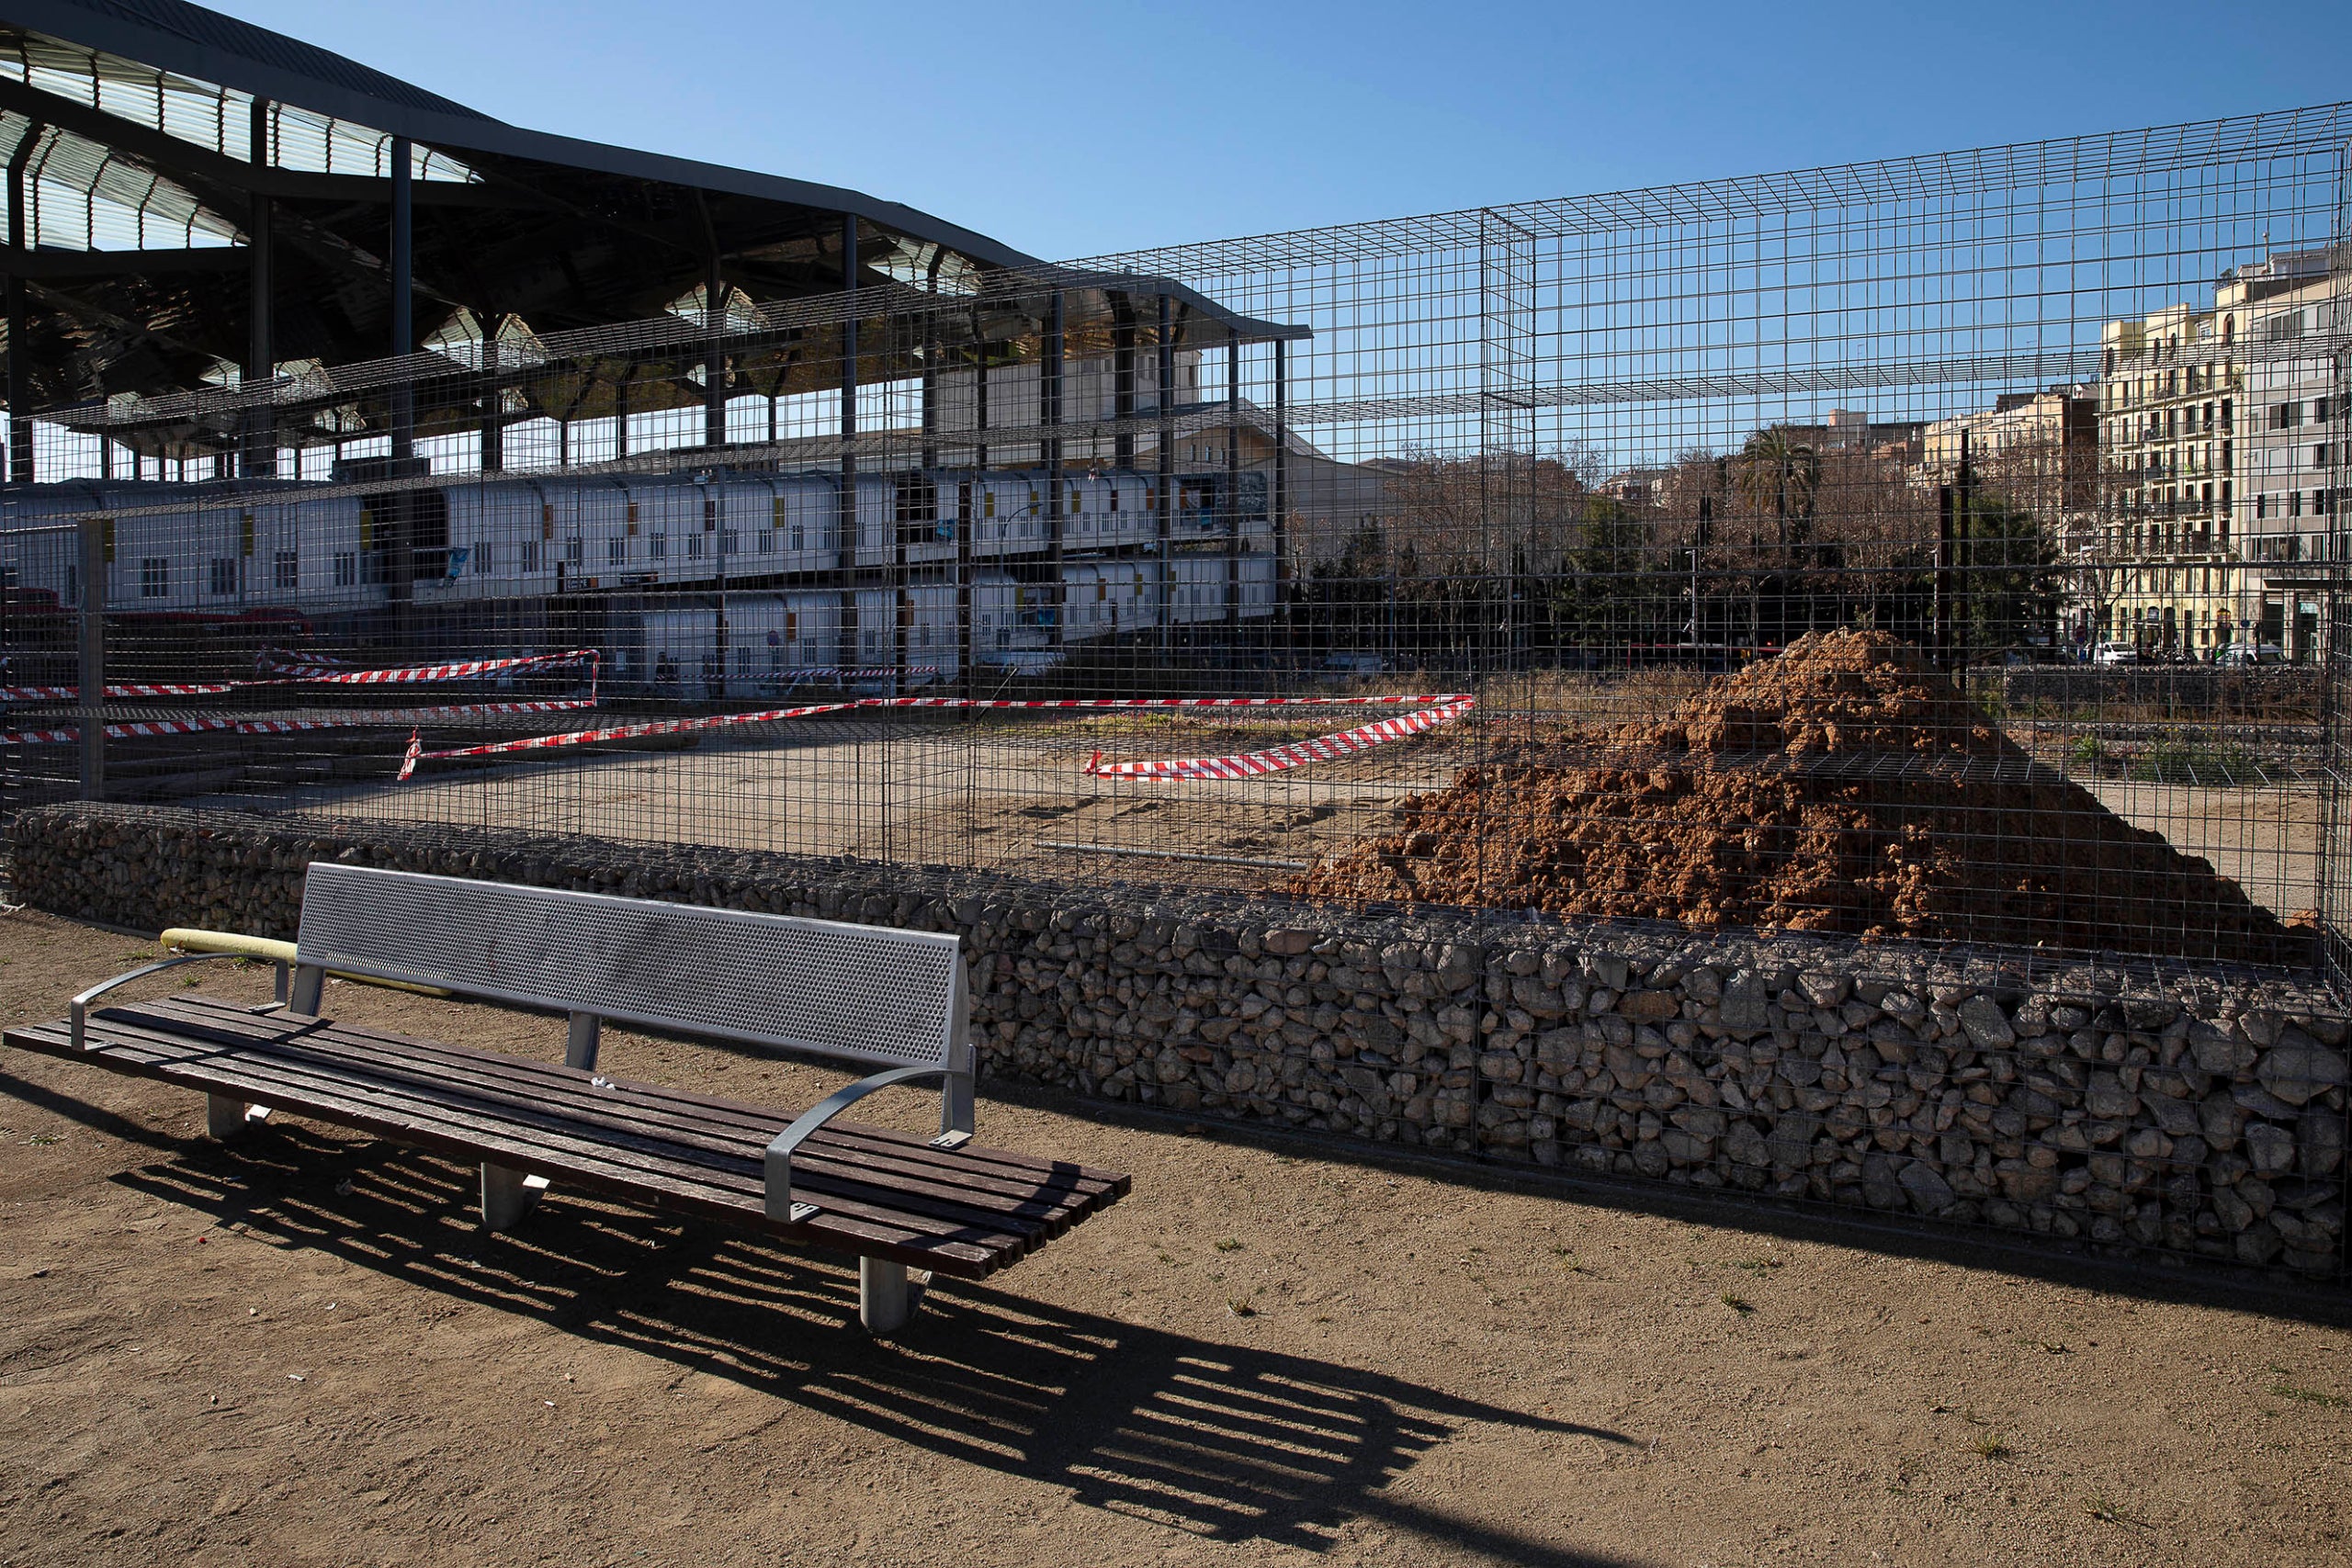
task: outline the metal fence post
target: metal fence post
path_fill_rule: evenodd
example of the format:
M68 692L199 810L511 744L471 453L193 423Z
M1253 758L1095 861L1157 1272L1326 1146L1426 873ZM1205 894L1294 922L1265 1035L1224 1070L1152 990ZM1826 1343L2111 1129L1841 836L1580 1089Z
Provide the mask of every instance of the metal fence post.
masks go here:
M85 517L79 529L80 581L77 726L79 734L81 794L84 800L102 800L105 791L105 615L107 584L107 518Z

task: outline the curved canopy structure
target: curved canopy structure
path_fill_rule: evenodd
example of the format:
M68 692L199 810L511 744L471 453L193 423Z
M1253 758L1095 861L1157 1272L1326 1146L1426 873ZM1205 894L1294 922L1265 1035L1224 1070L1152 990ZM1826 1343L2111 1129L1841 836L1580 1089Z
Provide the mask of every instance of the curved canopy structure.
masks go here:
M7 0L0 7L0 160L8 171L9 321L27 352L10 355L9 408L111 434L134 448L187 453L210 439L184 417L151 427L127 404L273 380L278 404L322 367L344 367L475 343L561 341L670 316L741 334L780 332L778 304L880 288L888 309L926 295L971 317L970 333L1002 344L1041 332L1044 294L1064 290L1069 327L1143 314L1152 295L1173 296L1181 331L1223 340L1289 334L1238 317L1181 285L1119 275L1068 275L961 226L851 190L522 130L331 52L177 0ZM280 430L292 445L333 432L298 419Z

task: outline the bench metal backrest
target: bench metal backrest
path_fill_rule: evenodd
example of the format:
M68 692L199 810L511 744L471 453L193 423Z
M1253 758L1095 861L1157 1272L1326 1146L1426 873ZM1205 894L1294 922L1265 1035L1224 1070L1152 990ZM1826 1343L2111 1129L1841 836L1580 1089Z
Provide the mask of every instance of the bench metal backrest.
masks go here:
M967 978L958 939L949 935L320 863L308 867L297 957L314 991L320 971L331 970L440 988L465 996L860 1062L970 1073Z

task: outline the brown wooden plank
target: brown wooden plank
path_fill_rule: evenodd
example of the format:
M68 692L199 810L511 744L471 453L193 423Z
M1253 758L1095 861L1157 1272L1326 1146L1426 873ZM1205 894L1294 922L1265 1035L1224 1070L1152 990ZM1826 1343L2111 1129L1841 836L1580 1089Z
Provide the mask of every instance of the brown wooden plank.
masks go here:
M919 1162L902 1157L903 1145L820 1135L803 1146L801 1160L811 1169L855 1170L860 1179L938 1197L963 1198L992 1211L1045 1218L1114 1195L1106 1186L1079 1181L1065 1169L1017 1180L956 1164L957 1153L915 1145L936 1158ZM616 1085L592 1089L589 1076L573 1068L509 1058L483 1080L588 1123L654 1136L732 1159L757 1159L786 1119L761 1111L750 1122L714 1127L698 1116L678 1120L660 1106L649 1106ZM390 1068L404 1057L369 1033L356 1039L333 1026L303 1032L298 1048ZM208 1008L187 1026L213 1036L273 1042L285 1039L288 1031L272 1021L243 1015L226 1017ZM130 1017L154 1012L178 1025L179 1010L130 1008L108 1010ZM449 1081L449 1069L420 1057L435 1084ZM476 1080L469 1070L454 1081L469 1085Z
M834 1199L810 1220L787 1225L766 1220L758 1193L749 1184L733 1193L698 1170L684 1178L602 1157L595 1145L554 1147L545 1134L526 1141L497 1126L482 1127L436 1115L428 1102L374 1103L288 1073L282 1064L263 1065L220 1047L167 1038L109 1040L91 1050L74 1051L62 1025L0 1032L0 1043L258 1102L423 1145L471 1161L486 1158L689 1214L756 1228L794 1240L897 1260L961 1277L982 1278L1017 1258L1024 1248L983 1246L960 1236L924 1235L921 1221L901 1224L890 1212L851 1200Z
M349 1124L474 1159L487 1158L587 1187L856 1251L956 1258L956 1265L924 1264L959 1274L991 1269L1017 1258L1021 1249L990 1245L947 1226L837 1196L801 1227L779 1226L766 1220L760 1193L750 1181L733 1185L705 1171L653 1168L594 1144L450 1116L428 1101L379 1094L355 1100L345 1079L318 1080L251 1057L209 1055L171 1060L174 1042L117 1040L102 1053L85 1053L84 1058L213 1092L221 1092Z
M519 1137L512 1127L453 1116L429 1100L382 1095L355 1101L345 1090L365 1091L343 1078L305 1074L287 1064L176 1041L126 1028L97 1050L72 1055L105 1066L128 1058L131 1070L334 1120L384 1122L397 1130L388 1135L574 1178L621 1190L641 1179L652 1197L684 1190L770 1229L759 1194L752 1183L732 1183L690 1168L681 1174L609 1156L601 1145L576 1140ZM839 1201L826 1213L895 1228L887 1239L902 1242L928 1228L936 1247L942 1229L854 1201ZM977 1247L967 1237L946 1237L957 1247ZM865 1225L855 1225L855 1235L876 1235ZM981 1247L980 1251L1001 1256L1003 1249Z
M526 1082L522 1099L482 1091L473 1072L407 1073L370 1050L336 1040L332 1030L306 1025L291 1031L273 1021L242 1016L235 1026L216 1015L201 1032L208 1039L232 1038L250 1029L251 1040L222 1048L287 1055L290 1061L325 1063L329 1073L348 1072L356 1083L381 1084L447 1106L457 1112L528 1125L565 1136L596 1136L668 1163L687 1145L672 1127L631 1122L624 1114L625 1098L613 1089L587 1090L585 1098L558 1104ZM796 1161L796 1187L813 1199L843 1200L930 1219L968 1235L1026 1250L1066 1231L1077 1220L1062 1194L1027 1190L1006 1194L962 1182L910 1180L812 1142ZM769 1131L755 1142L697 1140L708 1160L678 1162L708 1165L734 1184L763 1190L763 1152ZM94 1021L111 1031L141 1027L177 1036L182 1031L175 1017L153 1018L141 1007L107 1009ZM569 1084L586 1085L585 1075L556 1068Z
M755 1157L789 1119L753 1106L700 1099L677 1118L664 1103L673 1097L616 1079L594 1089L589 1073L560 1065L479 1053L450 1054L434 1043L307 1021L300 1026L302 1048L334 1051L348 1048L388 1066L402 1057L433 1066L434 1082L444 1081L447 1069L481 1064L483 1082L513 1086L517 1091L618 1130L645 1122L638 1130L737 1157ZM804 1145L803 1159L825 1158L857 1168L874 1180L904 1179L910 1190L970 1190L1032 1203L1058 1197L1057 1207L1073 1208L1123 1195L1127 1182L1088 1179L1076 1163L1027 1163L1017 1179L986 1156L996 1152L972 1144L954 1152L934 1149L917 1136L834 1122ZM198 1006L149 1004L109 1011L155 1014L189 1028L243 1040L285 1040L288 1025L241 1009L224 1009L207 998ZM735 1113L724 1123L704 1113L713 1106Z
M558 1073L589 1075L560 1065L328 1021L345 1033L434 1052L447 1059L461 1059L491 1066L501 1064L519 1065ZM1048 1171L1076 1170L1082 1179L1125 1193L1132 1180L1125 1173L1030 1156L1000 1147L973 1145L957 1154L996 1164ZM769 1114L762 1108L663 1085L608 1077L617 1087L653 1099L697 1108L726 1116L763 1118ZM911 1157L938 1155L919 1136L858 1123L838 1123L828 1131L901 1144ZM173 998L159 1005L217 1010L253 1017L252 1009L198 993Z
M281 1084L279 1095L366 1097L478 1139L502 1135L551 1151L540 1157L595 1161L611 1170L637 1170L659 1181L685 1181L732 1194L748 1210L764 1213L764 1183L756 1164L742 1160L735 1169L680 1158L657 1139L605 1137L533 1107L484 1103L466 1094L462 1087L388 1082L360 1066L322 1062L307 1051L277 1046L223 1047L206 1043L199 1050L231 1050L258 1085ZM808 1182L810 1199L822 1199L821 1208L948 1241L986 1247L1008 1256L1023 1255L1041 1240L1035 1233L965 1206L930 1203L839 1179ZM133 1038L151 1049L180 1043L177 1036L102 1013L92 1021L117 1038ZM254 1097L267 1101L269 1090L262 1087Z

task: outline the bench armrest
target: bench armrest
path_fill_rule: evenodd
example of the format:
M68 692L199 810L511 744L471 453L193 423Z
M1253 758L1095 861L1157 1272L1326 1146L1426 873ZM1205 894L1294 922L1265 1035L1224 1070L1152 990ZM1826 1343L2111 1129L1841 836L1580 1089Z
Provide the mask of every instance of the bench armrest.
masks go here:
M181 953L115 976L74 997L69 1010L71 1044L77 1049L85 1048L85 1021L89 1003L104 995L132 981L184 964L214 960L247 957L243 953L216 952Z
M900 1084L934 1079L947 1079L946 1094L951 1103L961 1090L965 1126L944 1131L937 1142L941 1147L957 1147L969 1138L969 1075L942 1066L909 1066L876 1073L841 1089L801 1115L777 1135L766 1148L763 1161L765 1213L770 1219L798 1224L817 1212L817 1204L793 1201L790 1160L798 1146L842 1111L876 1090Z

